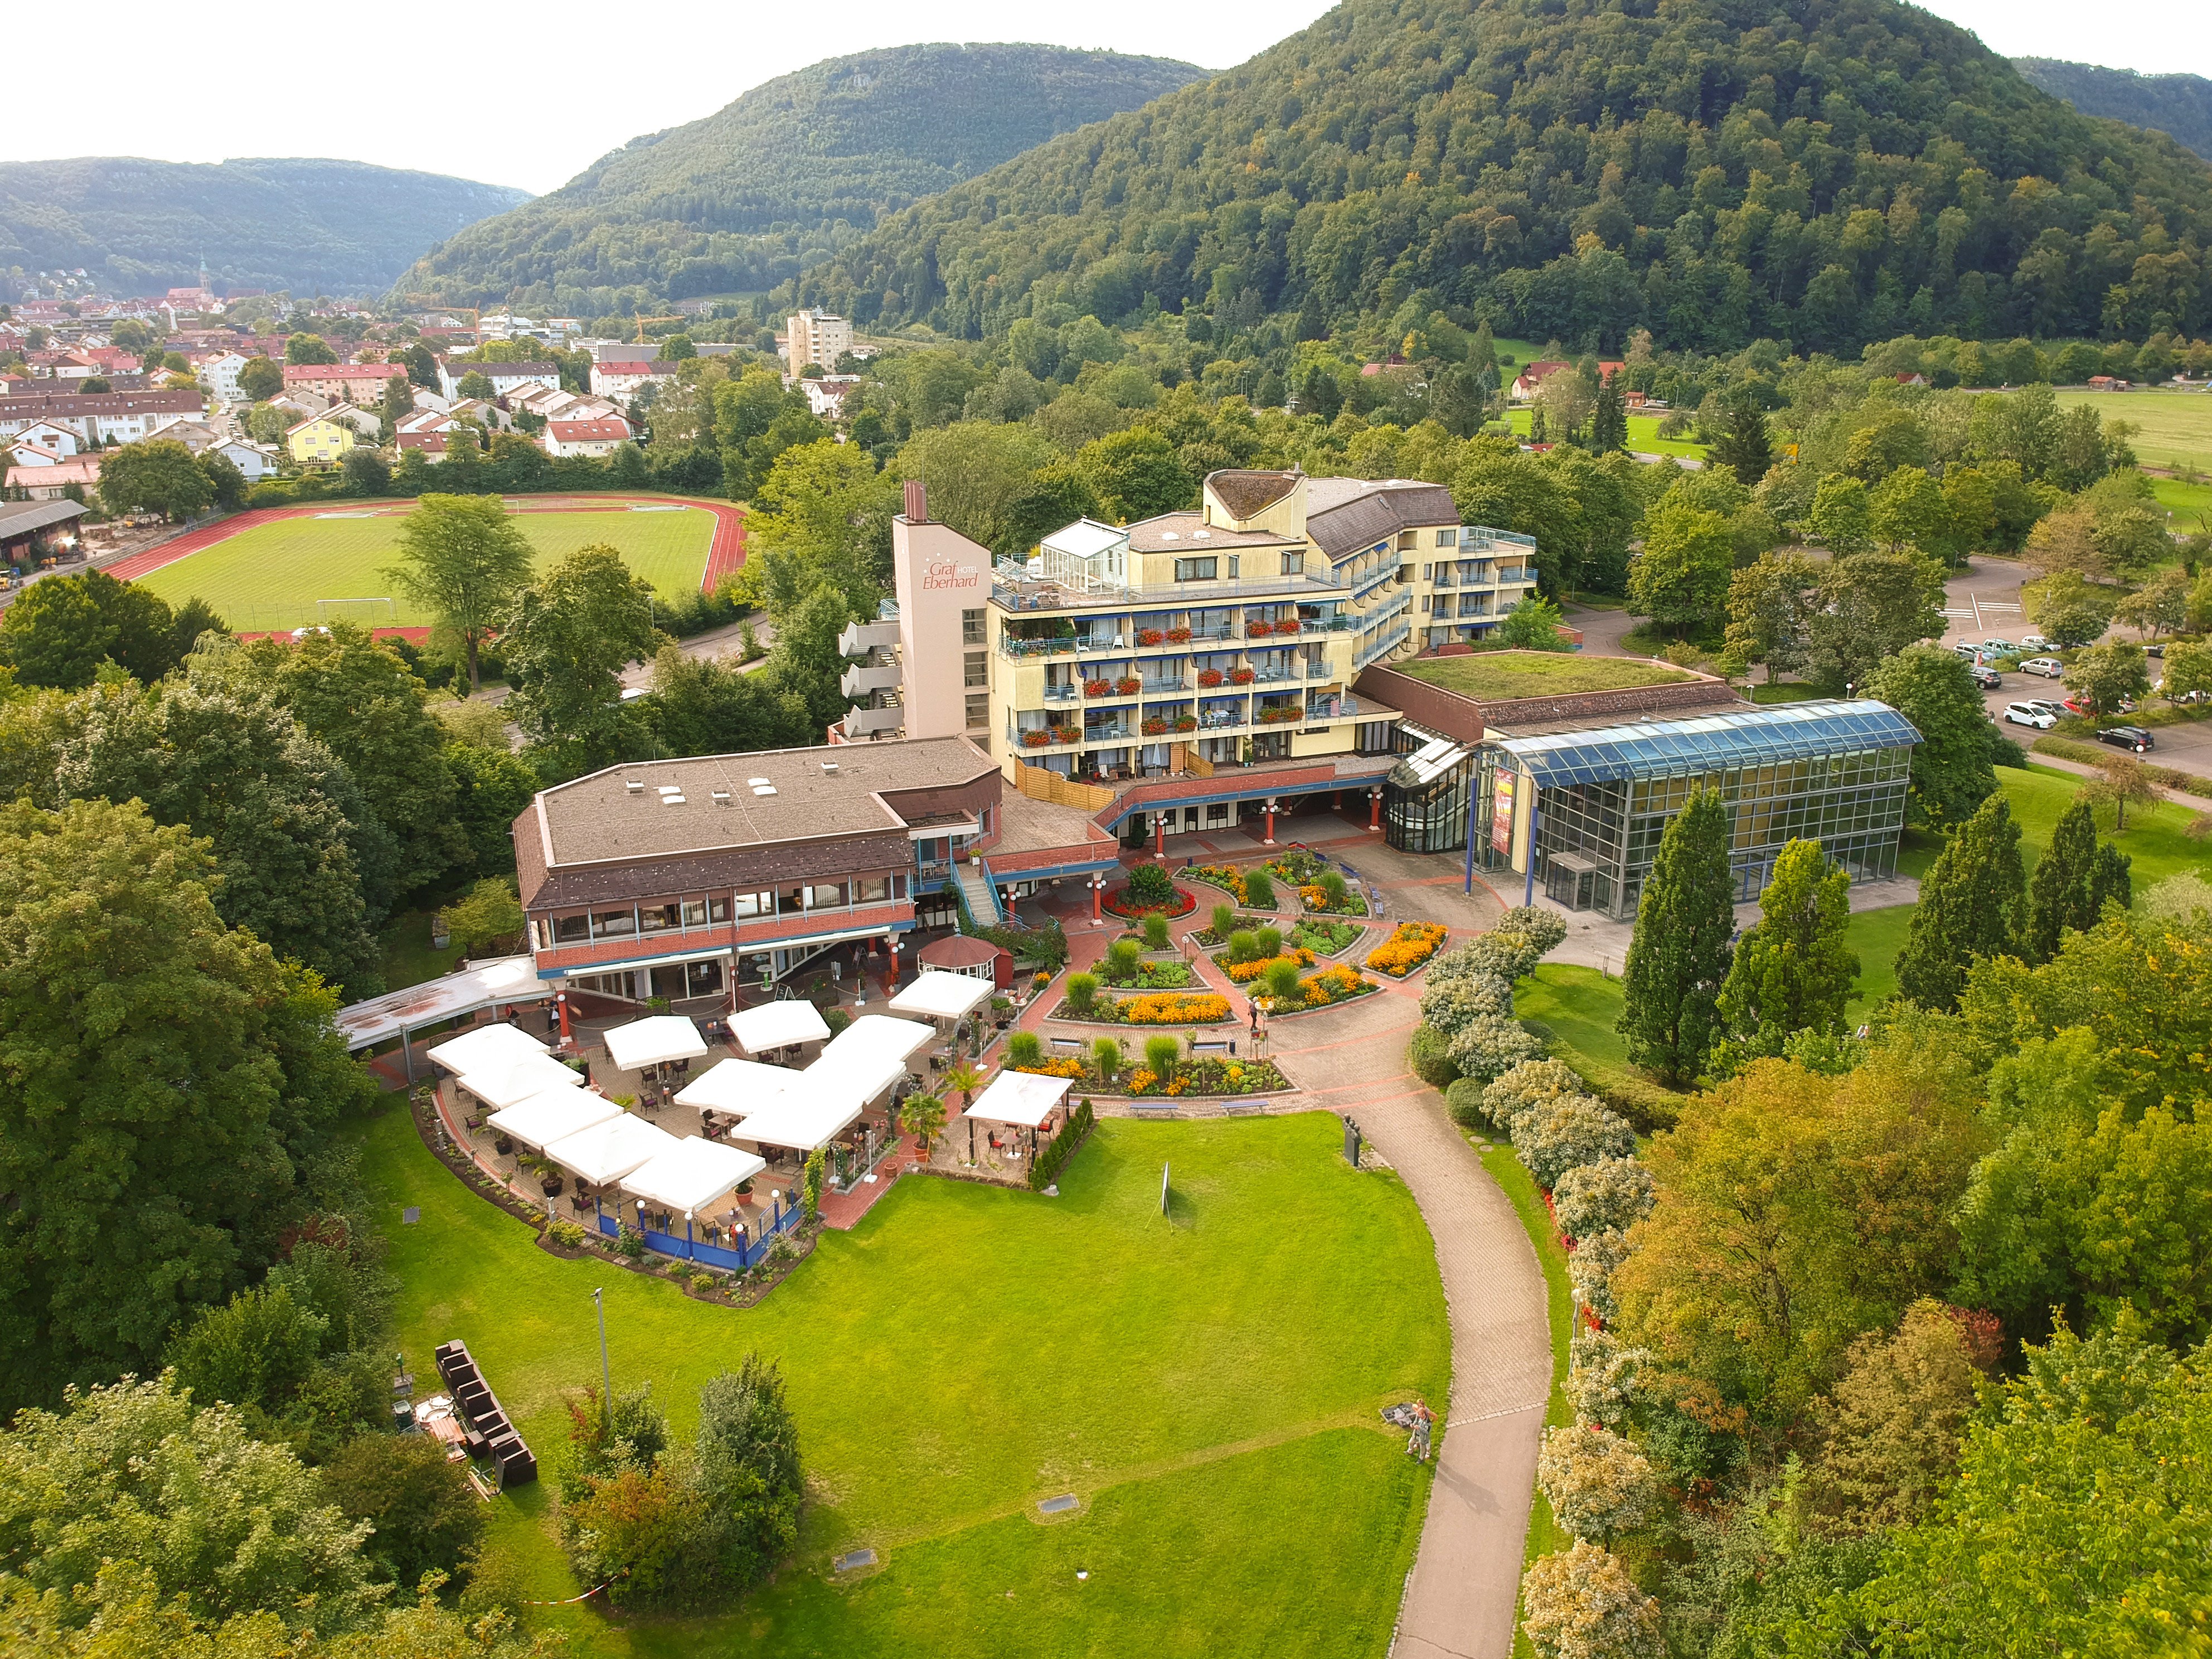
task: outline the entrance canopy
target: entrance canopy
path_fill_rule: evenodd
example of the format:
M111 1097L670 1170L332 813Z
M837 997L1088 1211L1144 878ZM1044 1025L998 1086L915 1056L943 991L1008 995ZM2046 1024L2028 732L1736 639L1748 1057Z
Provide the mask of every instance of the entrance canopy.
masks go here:
M1042 1125L1064 1101L1075 1079L1005 1070L994 1079L981 1097L962 1115L965 1117L1035 1128Z
M341 1008L333 1019L350 1049L358 1049L422 1027L435 1025L493 1006L544 1000L553 994L550 986L538 978L533 958L526 955L492 960L459 974L447 975L418 986L407 988Z
M910 985L893 998L889 1006L895 1014L959 1021L990 1000L996 990L992 980L946 971L925 971Z
M795 999L772 1001L733 1013L729 1022L733 1039L748 1055L803 1042L827 1040L830 1034L818 1011L811 1001Z
M740 1115L764 1109L786 1095L802 1090L804 1073L793 1069L730 1057L720 1061L674 1096L676 1104Z
M552 1142L543 1149L545 1156L580 1178L598 1186L611 1183L634 1171L654 1156L678 1145L677 1138L640 1117L626 1113Z
M562 1088L539 1094L491 1115L488 1126L535 1152L541 1152L550 1143L620 1115L623 1109L604 1096L586 1090Z
M635 1072L662 1062L702 1057L708 1049L692 1019L665 1014L641 1019L606 1030L603 1039L617 1068Z
M818 1060L805 1071L809 1077L831 1066L860 1057L896 1060L902 1066L915 1054L938 1039L935 1027L915 1021L866 1014L855 1019L824 1048Z
M677 1142L620 1179L623 1192L689 1218L705 1211L767 1167L762 1158L694 1135Z
M517 1104L549 1090L564 1088L581 1089L584 1077L545 1053L536 1053L517 1059L491 1061L481 1071L464 1073L457 1080L458 1085L490 1108L499 1109Z
M496 1024L472 1029L426 1050L431 1061L457 1073L490 1070L495 1063L548 1054L549 1046L508 1024Z

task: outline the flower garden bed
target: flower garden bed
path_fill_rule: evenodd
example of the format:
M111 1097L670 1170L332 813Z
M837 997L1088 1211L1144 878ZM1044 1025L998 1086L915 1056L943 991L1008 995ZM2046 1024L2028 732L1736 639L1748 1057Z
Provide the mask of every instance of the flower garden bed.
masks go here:
M1147 915L1157 914L1173 918L1187 915L1196 908L1196 897L1186 889L1175 884L1161 865L1146 861L1133 867L1126 884L1103 899L1104 908L1119 918L1140 921Z
M1299 1006L1285 1006L1279 999L1269 1011L1269 1018L1281 1018L1318 1011L1381 991L1380 983L1362 977L1358 970L1348 965L1336 965L1301 981L1299 988L1303 1001Z
M1183 875L1229 892L1241 903L1246 900L1245 884L1243 872L1233 866L1219 865L1207 865L1183 871Z
M1291 942L1320 956L1334 957L1358 943L1366 936L1367 929L1357 922L1332 921L1325 917L1306 917L1295 923L1289 934Z
M1279 926L1279 919L1271 914L1253 915L1239 914L1234 917L1231 931L1257 931L1261 928ZM1226 945L1228 940L1225 936L1218 935L1210 927L1194 930L1188 936L1191 943L1211 951Z
M1179 990L1191 988L1200 983L1190 965L1180 958L1140 961L1133 975L1127 977L1112 977L1102 971L1097 974L1103 984L1116 989L1150 991Z
M1448 939L1448 929L1443 925L1419 921L1401 922L1389 938L1366 955L1365 968L1402 980L1425 965Z
M1048 1018L1096 1024L1161 1026L1226 1024L1234 1018L1227 997L1218 993L1164 992L1126 997L1098 996L1087 1008L1078 1009L1071 1000L1063 1000Z
M1302 947L1291 946L1275 956L1263 956L1241 962L1230 962L1227 951L1214 955L1212 960L1235 984L1251 985L1264 978L1278 962L1289 962L1300 969L1312 966L1316 959L1315 952Z
M1164 1084L1149 1069L1140 1065L1119 1072L1113 1081L1101 1080L1092 1058L1054 1058L1020 1069L1050 1076L1080 1079L1088 1090L1099 1094L1144 1098L1167 1097L1191 1098L1224 1097L1289 1091L1293 1086L1273 1060L1210 1057L1180 1060L1174 1076Z

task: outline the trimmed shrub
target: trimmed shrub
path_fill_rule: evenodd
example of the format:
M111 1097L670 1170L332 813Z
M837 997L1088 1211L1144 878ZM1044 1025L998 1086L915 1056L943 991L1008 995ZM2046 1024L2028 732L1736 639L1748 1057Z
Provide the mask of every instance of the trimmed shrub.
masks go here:
M1626 1237L1618 1231L1608 1231L1579 1240L1568 1259L1569 1274L1578 1304L1589 1309L1601 1321L1610 1324L1620 1314L1610 1287L1613 1275L1630 1253Z
M1007 1061L1010 1068L1018 1070L1036 1066L1042 1061L1043 1055L1042 1040L1037 1033L1028 1031L1016 1031L1009 1036L1007 1049Z
M1645 1349L1625 1346L1613 1334L1579 1327L1570 1341L1571 1365L1564 1388L1578 1421L1599 1423L1616 1429L1627 1421L1633 1408L1639 1376L1652 1357Z
M1245 900L1249 906L1262 908L1273 908L1276 902L1271 878L1265 870L1255 868L1245 874Z
M1462 1076L1461 1071L1449 1056L1448 1043L1443 1036L1426 1023L1419 1025L1408 1042L1407 1059L1408 1067L1430 1087L1443 1091Z
M1564 1062L1554 1059L1528 1061L1512 1067L1487 1085L1484 1092L1484 1112L1490 1123L1510 1136L1516 1115L1558 1096L1581 1091L1581 1079Z
M1483 1101L1484 1086L1475 1079L1460 1078L1444 1090L1444 1100L1447 1111L1454 1122L1463 1127L1476 1128L1484 1127Z
M1272 927L1258 929L1255 935L1258 955L1263 957L1273 957L1282 953L1283 935L1280 929Z
M1153 913L1144 918L1143 927L1146 945L1147 949L1157 951L1170 949L1170 939L1168 920L1164 914Z
M1182 1055L1181 1042L1175 1037L1163 1035L1146 1038L1144 1048L1146 1067L1164 1082L1172 1079Z
M1579 1424L1547 1429L1540 1452L1535 1481L1560 1523L1577 1537L1605 1540L1644 1524L1658 1498L1657 1480L1650 1462L1635 1445L1601 1426Z
M1164 906L1175 902L1174 883L1164 867L1154 862L1146 862L1132 868L1126 887L1132 901L1139 906Z
M1029 1182L1033 1190L1042 1190L1054 1183L1058 1174L1092 1127L1095 1121L1091 1102L1086 1098L1080 1103L1060 1133L1039 1152L1030 1170Z
M1067 983L1067 998L1071 1006L1079 1012L1088 1012L1095 1004L1099 983L1096 975L1087 973L1077 973L1070 975Z
M1119 1073L1123 1057L1119 1041L1112 1038L1099 1038L1095 1041L1093 1047L1094 1062L1102 1081L1111 1082Z
M1550 1191L1569 1170L1596 1163L1607 1158L1630 1158L1635 1151L1634 1134L1626 1121L1587 1095L1579 1093L1558 1095L1516 1117L1512 1137L1516 1151L1540 1186Z
M1140 957L1140 949L1136 941L1123 939L1115 941L1108 951L1105 967L1106 976L1113 981L1133 978L1137 972Z
M1612 1229L1624 1233L1650 1213L1655 1201L1655 1183L1650 1170L1633 1157L1610 1157L1565 1171L1553 1187L1554 1211L1559 1227L1567 1237L1577 1238Z

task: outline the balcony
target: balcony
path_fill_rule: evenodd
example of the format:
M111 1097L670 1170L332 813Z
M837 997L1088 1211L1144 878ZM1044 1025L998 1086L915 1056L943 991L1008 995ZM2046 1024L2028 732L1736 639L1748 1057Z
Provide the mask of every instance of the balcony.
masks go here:
M1140 687L1140 695L1146 699L1166 696L1182 695L1191 690L1191 683L1185 678L1178 676L1171 678L1144 678Z
M1255 665L1253 670L1253 683L1256 684L1275 684L1301 677L1296 665L1286 664L1265 665Z
M1048 683L1042 693L1044 701L1049 703L1068 703L1081 701L1082 687L1078 684L1071 682Z
M1309 663L1306 666L1305 678L1310 680L1325 680L1334 677L1333 665L1324 659Z
M1354 580L1351 587L1351 598L1356 601L1383 585L1396 579L1400 568L1399 563L1394 561L1379 566L1374 570Z
M857 664L846 668L840 683L841 694L848 699L902 686L902 669L897 663L885 664Z
M1297 723L1304 720L1305 712L1303 707L1297 704L1278 703L1264 705L1255 712L1255 722L1262 725L1275 725Z
M1407 638L1410 631L1408 625L1401 623L1355 653L1355 668L1363 668L1376 660Z
M903 710L898 708L867 708L854 706L850 708L842 726L848 737L868 735L902 728Z
M1501 568L1498 573L1496 580L1498 584L1525 582L1536 580L1536 574L1532 568L1521 567Z
M1076 640L1067 637L1041 639L1023 639L1001 632L999 641L1000 654L1016 659L1072 655L1076 652Z
M1126 744L1134 739L1137 730L1134 721L1106 726L1085 726L1081 740L1084 744Z

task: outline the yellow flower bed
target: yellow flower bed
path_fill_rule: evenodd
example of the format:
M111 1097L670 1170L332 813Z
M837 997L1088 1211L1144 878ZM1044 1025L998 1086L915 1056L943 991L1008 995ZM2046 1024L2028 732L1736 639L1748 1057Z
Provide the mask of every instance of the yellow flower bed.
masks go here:
M1301 968L1310 966L1316 959L1314 952L1304 947L1293 947L1277 957L1259 959L1243 963L1223 964L1232 981L1238 984L1249 983L1265 975L1276 962L1288 961Z
M1246 900L1245 881L1243 873L1233 866L1210 865L1199 867L1191 873L1198 879L1231 892L1240 903Z
M1121 1000L1118 1006L1124 1024L1170 1024L1212 1023L1228 1018L1231 1010L1226 997L1212 993L1192 994L1159 993Z
M1415 921L1401 922L1390 938L1367 955L1364 964L1368 969L1401 978L1420 966L1442 946L1448 936L1448 929L1443 925Z
M1301 990L1308 1007L1321 1007L1358 994L1370 988L1370 982L1363 979L1355 969L1340 964L1302 981Z
M1149 1068L1139 1067L1130 1074L1128 1084L1129 1091L1133 1096L1156 1093L1171 1097L1179 1097L1186 1091L1188 1081L1180 1076L1175 1077L1163 1087L1157 1074Z
M1042 1060L1035 1065L1017 1066L1012 1069L1030 1073L1081 1080L1087 1075L1084 1062L1075 1057L1051 1057Z

